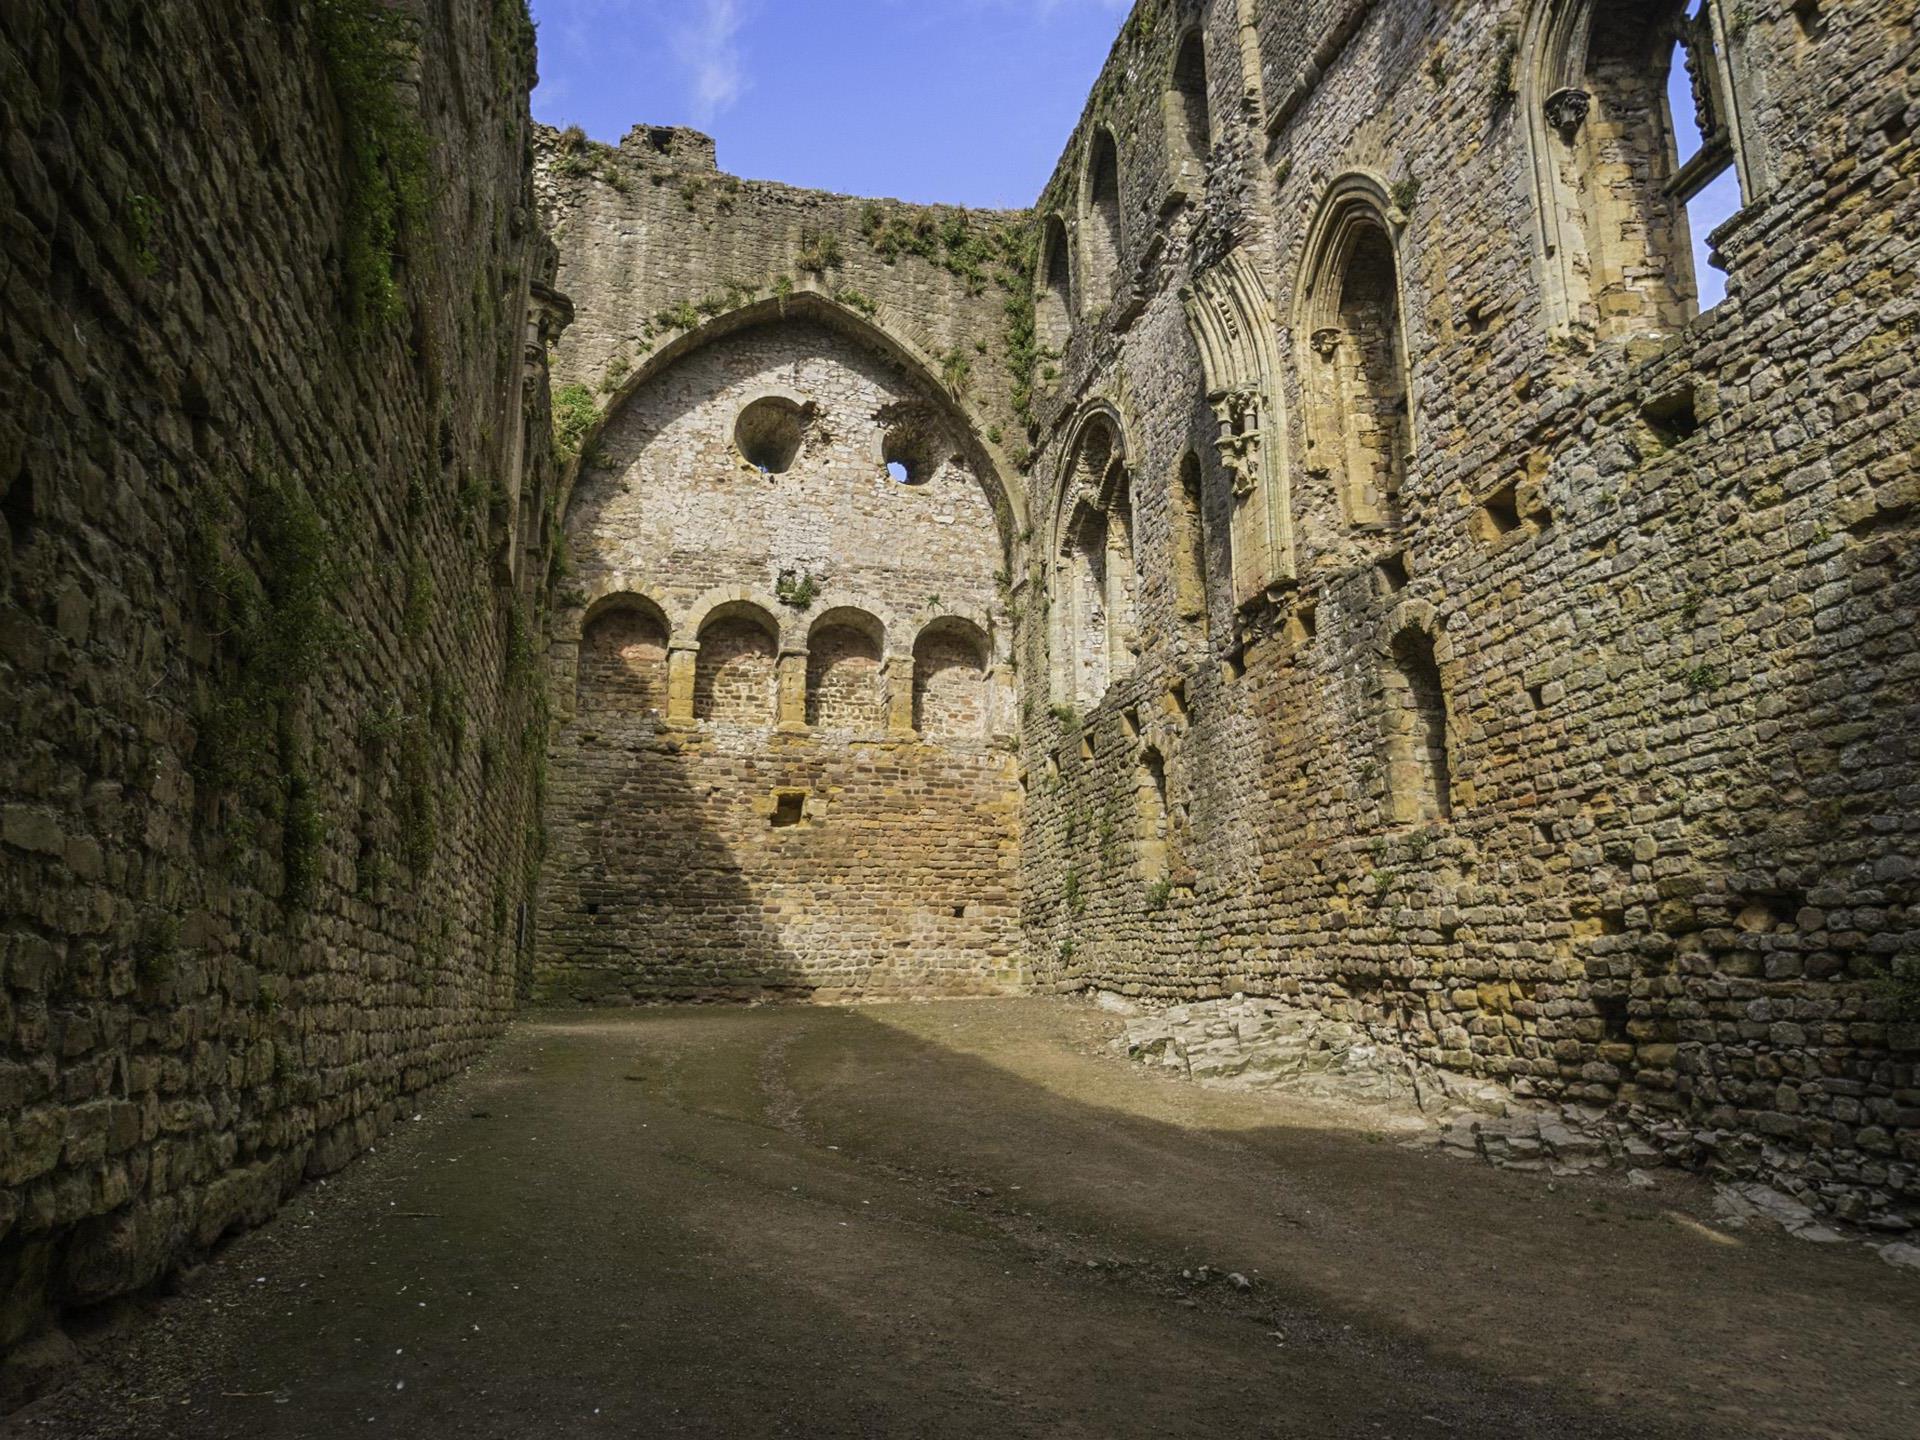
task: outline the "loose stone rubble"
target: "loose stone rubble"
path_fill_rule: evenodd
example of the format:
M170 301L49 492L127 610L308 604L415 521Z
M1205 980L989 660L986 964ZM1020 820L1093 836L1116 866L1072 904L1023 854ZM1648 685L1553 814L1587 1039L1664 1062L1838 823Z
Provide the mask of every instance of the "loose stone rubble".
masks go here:
M1503 1169L1563 1177L1612 1169L1637 1188L1658 1188L1649 1168L1689 1158L1680 1135L1668 1131L1669 1153L1600 1108L1530 1104L1499 1086L1423 1065L1395 1049L1374 1044L1356 1027L1278 1002L1244 996L1148 1011L1110 992L1093 992L1093 1003L1130 1018L1111 1047L1131 1060L1206 1086L1282 1093L1359 1111L1365 1124L1410 1144L1433 1144ZM1758 1182L1724 1182L1715 1187L1715 1212L1730 1229L1765 1222L1811 1243L1836 1243L1848 1238L1799 1199ZM1920 1268L1920 1247L1854 1228L1852 1237L1872 1240L1889 1264Z

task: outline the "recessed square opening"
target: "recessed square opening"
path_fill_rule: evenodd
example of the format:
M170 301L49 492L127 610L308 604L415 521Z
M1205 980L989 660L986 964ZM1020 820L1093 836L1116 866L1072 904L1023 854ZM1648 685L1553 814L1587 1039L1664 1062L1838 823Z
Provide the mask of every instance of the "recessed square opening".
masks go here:
M782 828L800 825L804 819L805 804L807 796L805 791L783 791L776 793L771 823L774 828Z
M1403 553L1394 553L1383 558L1375 565L1384 594L1392 594L1401 591L1409 584L1409 574Z
M1641 416L1660 441L1669 445L1676 444L1694 435L1700 427L1697 411L1696 393L1692 385L1683 385L1668 393L1648 400L1641 406Z
M1486 498L1482 505L1485 532L1494 537L1507 535L1521 528L1522 520L1518 507L1515 484L1509 481Z
M1303 646L1311 642L1317 635L1317 604L1310 602L1300 602L1296 607L1287 624L1288 636L1296 646Z
M31 541L35 514L32 474L23 469L12 481L0 500L0 513L4 513L10 544L16 550L23 549Z
M1626 996L1594 996L1592 1003L1602 1023L1605 1037L1609 1042L1623 1042L1628 1039L1629 1002Z

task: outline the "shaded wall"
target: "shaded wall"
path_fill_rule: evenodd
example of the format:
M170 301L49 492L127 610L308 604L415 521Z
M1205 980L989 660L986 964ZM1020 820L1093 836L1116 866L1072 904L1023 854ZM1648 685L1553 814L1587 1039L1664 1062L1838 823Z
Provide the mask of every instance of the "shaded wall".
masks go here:
M462 1068L503 1026L525 981L538 841L539 678L530 660L548 566L539 535L551 479L543 343L528 296L545 263L528 178L532 29L518 0L429 6L20 3L0 9L5 319L0 345L0 848L0 1345L20 1339L54 1305L87 1303L143 1285L236 1226L262 1220L301 1178L333 1171L390 1125L407 1096Z
M1039 209L1059 219L1084 312L1037 406L1031 509L1048 516L1073 497L1075 436L1096 401L1122 415L1132 496L1140 653L1132 673L1087 708L1049 705L1049 626L1022 628L1027 779L1022 892L1032 957L1044 983L1173 999L1245 992L1288 995L1447 1067L1502 1077L1527 1092L1610 1109L1681 1161L1764 1176L1833 1213L1901 1225L1920 1205L1913 980L1920 842L1915 796L1915 386L1911 369L1916 87L1911 8L1740 6L1730 11L1753 175L1752 204L1713 238L1730 271L1726 303L1678 327L1637 324L1654 306L1588 323L1541 258L1530 127L1524 21L1543 7L1328 2L1137 6ZM1380 315L1377 238L1365 284L1343 284L1337 260L1364 217L1395 258L1408 399L1395 503L1357 512L1351 483L1401 378L1354 345L1356 296ZM1204 36L1214 147L1200 184L1169 139L1175 44L1191 22ZM1182 619L1180 472L1198 459L1209 600L1204 635ZM1103 130L1118 137L1123 242L1108 268L1088 170ZM1137 802L1152 755L1163 763L1175 861L1163 876ZM1246 586L1248 497L1273 499L1289 523Z

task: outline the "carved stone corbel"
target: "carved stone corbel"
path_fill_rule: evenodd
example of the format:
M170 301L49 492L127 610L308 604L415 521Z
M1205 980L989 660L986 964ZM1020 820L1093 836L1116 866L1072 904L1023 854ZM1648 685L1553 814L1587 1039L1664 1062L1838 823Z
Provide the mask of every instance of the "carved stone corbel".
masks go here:
M1592 98L1588 91L1573 87L1564 87L1555 91L1546 98L1543 107L1546 120L1565 140L1572 141L1589 113Z

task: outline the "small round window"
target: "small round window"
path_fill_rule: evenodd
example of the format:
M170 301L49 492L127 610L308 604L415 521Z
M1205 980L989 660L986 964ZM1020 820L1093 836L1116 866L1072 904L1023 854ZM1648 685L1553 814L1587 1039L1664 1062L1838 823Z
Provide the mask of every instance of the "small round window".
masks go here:
M920 426L896 424L883 438L882 453L887 474L892 481L903 486L920 486L930 479L935 467L931 460L931 439Z
M743 410L736 424L735 439L740 454L747 463L764 474L780 474L790 470L798 457L803 442L804 420L801 407L783 397L768 397L753 402Z

